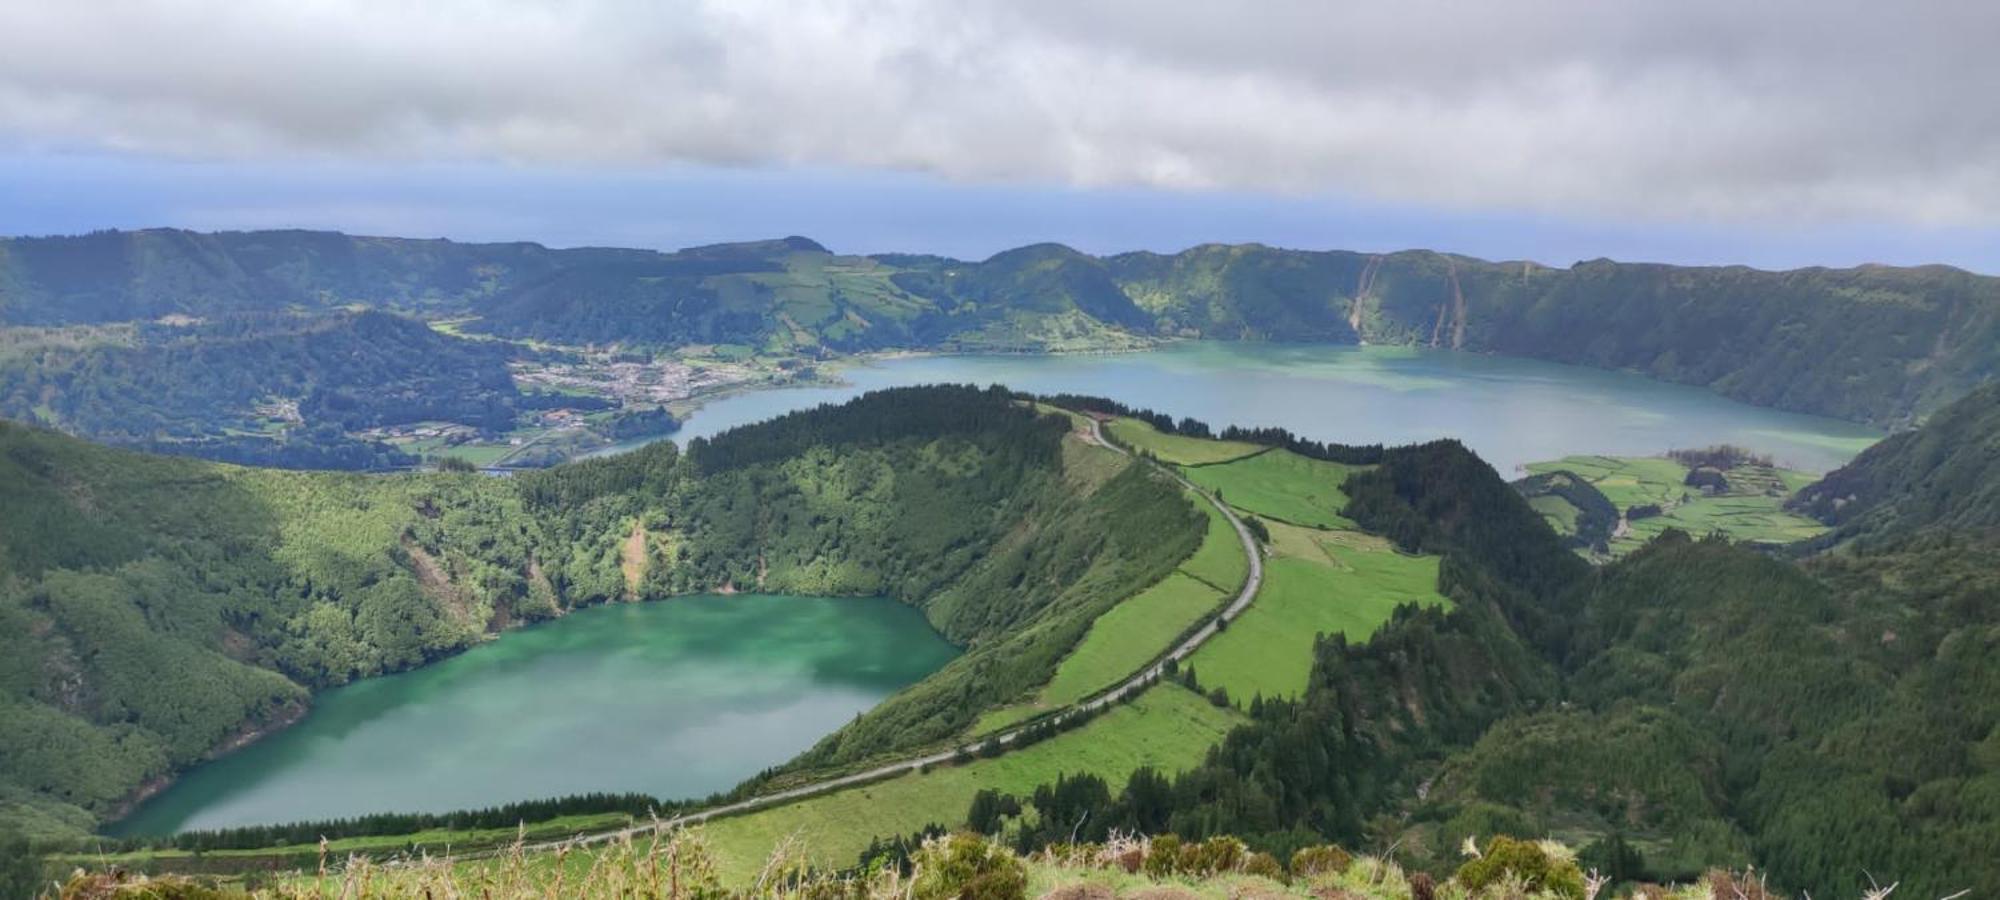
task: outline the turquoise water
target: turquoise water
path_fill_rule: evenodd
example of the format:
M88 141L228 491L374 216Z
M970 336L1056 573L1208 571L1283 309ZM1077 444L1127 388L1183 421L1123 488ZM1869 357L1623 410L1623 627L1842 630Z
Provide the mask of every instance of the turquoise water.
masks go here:
M1796 468L1819 472L1839 466L1882 435L1873 429L1832 419L1757 408L1696 387L1670 384L1631 374L1514 358L1405 348L1186 341L1147 352L1096 356L948 355L888 359L844 368L845 385L750 392L713 402L694 413L674 439L687 440L876 388L934 382L999 383L1027 391L1089 393L1219 425L1280 426L1312 439L1349 443L1409 443L1443 437L1457 437L1510 478L1522 464L1578 453L1643 455L1728 441L1768 453Z
M957 654L914 609L888 600L709 595L587 609L517 632L430 666L326 691L300 723L189 773L112 829L115 834L161 834L182 830L342 817L380 811L451 811L576 793L637 791L667 798L703 797L790 758L897 690L936 670Z

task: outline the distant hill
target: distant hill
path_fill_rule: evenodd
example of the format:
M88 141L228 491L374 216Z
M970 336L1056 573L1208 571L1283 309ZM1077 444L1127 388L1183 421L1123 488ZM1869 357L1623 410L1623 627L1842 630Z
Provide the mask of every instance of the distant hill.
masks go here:
M461 309L474 301L566 267L644 261L660 256L651 250L554 250L531 243L468 244L442 240L360 237L329 232L279 231L199 233L176 229L149 229L137 231L105 231L72 237L11 238L0 242L0 322L12 325L84 324L153 319L171 315L206 317L230 312L315 309L358 303L397 309Z
M1834 539L1931 529L1947 529L1991 534L2000 529L2000 385L1988 385L1936 412L1924 427L1892 436L1867 449L1853 461L1803 490L1792 503L1794 509L1838 527Z
M1204 245L1174 254L1128 253L1099 259L1053 243L1018 248L978 262L905 254L841 256L806 238L717 245L670 253L362 237L300 231L200 234L172 229L0 240L0 324L21 325L101 323L361 304L425 316L478 315L477 331L562 342L729 343L776 351L902 348L1037 351L1127 346L1150 337L1390 343L1497 353L1623 370L1706 387L1751 403L1891 426L1914 421L2000 373L2000 280L1945 267L1766 270L1588 261L1566 268L1414 250L1387 254L1287 250L1254 245Z
M386 445L349 438L347 432L383 425L441 419L495 432L512 428L520 398L506 363L526 350L505 343L470 341L441 334L420 321L386 312L334 312L321 314L243 313L178 325L144 323L126 333L89 333L77 340L18 341L0 354L0 416L45 424L111 444L240 461L314 468L360 468L411 461Z

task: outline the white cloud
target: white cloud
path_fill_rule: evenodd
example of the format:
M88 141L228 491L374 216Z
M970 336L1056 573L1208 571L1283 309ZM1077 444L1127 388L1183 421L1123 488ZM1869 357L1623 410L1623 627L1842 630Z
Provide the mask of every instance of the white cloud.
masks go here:
M236 0L0 0L0 144L222 159L498 160L533 165L798 164L924 171L955 179L1332 193L1451 207L1675 219L1993 223L2000 220L2000 106L1985 95L2000 79L2000 9L1973 3L1726 2L1608 3L1601 0L1347 4L1310 0L1241 4L1168 0L982 0L953 4L899 0L576 0L240 2Z

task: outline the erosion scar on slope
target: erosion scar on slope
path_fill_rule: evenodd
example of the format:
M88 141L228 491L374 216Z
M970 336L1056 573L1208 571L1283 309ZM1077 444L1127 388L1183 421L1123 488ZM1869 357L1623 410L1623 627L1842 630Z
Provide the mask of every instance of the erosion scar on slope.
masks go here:
M1372 285L1379 270L1383 257L1379 255L1372 255L1365 265L1357 280L1357 285L1350 307L1348 322L1356 337L1360 338L1364 306L1372 289Z
M647 533L642 522L635 522L632 531L621 544L620 557L620 566L626 586L625 598L632 601L638 598L640 586L647 569Z
M410 570L417 580L421 591L439 605L448 616L465 625L486 629L490 623L478 620L471 602L452 580L450 574L442 564L414 539L406 535L401 538L400 545L408 557Z
M1455 261L1446 256L1448 274L1454 302L1452 345L1452 350L1461 350L1464 343L1467 313L1466 303L1456 270Z

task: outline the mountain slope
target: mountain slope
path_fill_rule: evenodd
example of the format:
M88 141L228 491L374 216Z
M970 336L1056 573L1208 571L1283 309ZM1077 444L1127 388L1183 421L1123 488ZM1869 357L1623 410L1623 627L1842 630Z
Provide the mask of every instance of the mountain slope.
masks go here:
M1307 692L1295 703L1265 701L1204 765L1173 780L1170 791L1135 776L1118 802L1163 804L1172 829L1186 838L1234 833L1273 853L1320 841L1394 843L1413 865L1448 872L1465 838L1556 835L1594 855L1625 846L1627 872L1651 880L1690 880L1708 866L1756 864L1776 888L1821 896L1858 893L1887 872L1918 896L2000 892L1993 836L2000 833L2000 547L1986 528L1983 492L1955 499L1982 480L2000 430L1984 390L1834 476L1860 485L1867 538L1795 562L1728 542L1669 532L1626 558L1593 570L1574 559L1491 470L1449 443L1389 450L1382 465L1347 479L1348 515L1403 547L1443 555L1438 589L1455 603L1452 612L1405 608L1364 645L1323 639Z
M463 310L471 302L513 285L568 266L646 260L659 255L649 250L553 250L531 243L466 244L443 240L360 237L328 232L280 231L197 233L173 228L103 232L74 237L13 238L0 241L0 322L22 325L80 324L154 319L170 315L204 317L233 312L328 308L353 303L401 309Z
M1794 509L1837 527L1836 540L1874 533L1893 533L1935 528L1990 532L2000 526L2000 385L1987 385L1939 411L1921 428L1894 435L1868 448L1856 459L1800 492L1792 504Z
M62 834L119 811L132 795L236 737L297 715L314 689L426 663L510 626L608 600L743 587L780 592L891 596L922 608L943 634L974 649L889 709L895 728L861 728L844 740L846 755L884 752L944 737L1041 676L1106 606L1163 574L1199 543L1206 521L1176 488L1133 467L1092 491L1077 491L1063 475L1067 418L1041 415L1003 391L939 386L886 391L692 442L685 456L670 444L504 480L459 473L369 476L249 469L96 447L52 432L0 422L0 820Z
M1564 268L1416 250L1385 254L1206 245L1173 254L1131 253L1100 259L1052 243L1022 247L976 263L914 255L839 256L804 238L699 247L673 253L354 237L314 232L193 233L154 230L0 241L0 324L17 325L123 322L257 310L320 309L352 302L423 315L482 315L477 330L560 342L733 343L776 351L905 348L1030 351L1134 346L1149 335L1259 340L1365 341L1506 354L1622 370L1705 387L1750 403L1888 425L1913 422L2000 373L2000 279L1941 266L1773 270L1588 261Z

